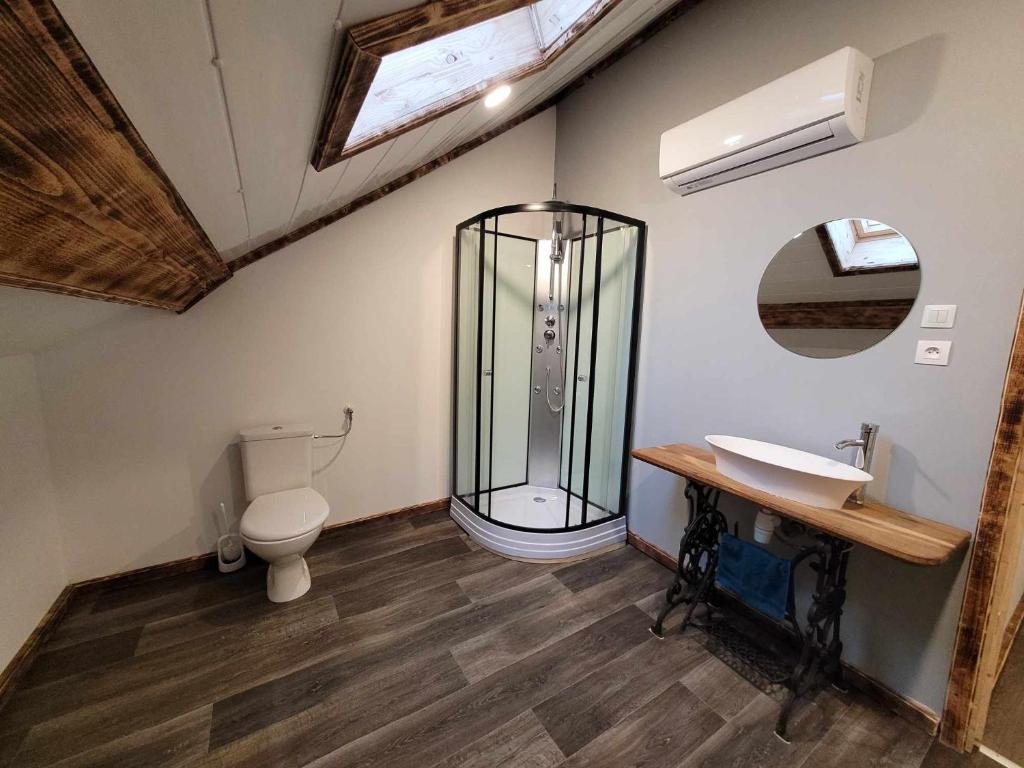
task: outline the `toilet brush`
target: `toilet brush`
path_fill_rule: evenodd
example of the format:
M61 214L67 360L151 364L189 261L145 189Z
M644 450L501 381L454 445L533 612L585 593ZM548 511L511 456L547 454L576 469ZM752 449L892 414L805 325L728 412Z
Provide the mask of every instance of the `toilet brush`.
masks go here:
M219 537L217 542L218 568L221 573L228 573L237 570L244 566L246 561L244 549L241 544L240 536L231 532L224 503L220 502L220 508L221 516L225 533Z

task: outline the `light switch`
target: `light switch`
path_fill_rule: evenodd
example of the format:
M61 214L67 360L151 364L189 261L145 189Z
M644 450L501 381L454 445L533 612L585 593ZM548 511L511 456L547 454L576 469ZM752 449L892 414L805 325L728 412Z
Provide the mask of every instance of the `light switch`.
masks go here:
M925 328L950 328L954 327L957 305L927 305L924 309L921 326Z
M919 364L944 366L948 365L952 342L948 340L919 340L917 344L917 349L915 359L915 363Z

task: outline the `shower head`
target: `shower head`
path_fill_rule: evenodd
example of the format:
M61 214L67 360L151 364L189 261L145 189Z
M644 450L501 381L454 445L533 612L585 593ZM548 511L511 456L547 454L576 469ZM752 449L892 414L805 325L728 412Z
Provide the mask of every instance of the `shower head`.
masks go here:
M553 263L558 264L562 263L565 250L564 245L563 228L564 212L558 212L552 213L552 228L550 258Z

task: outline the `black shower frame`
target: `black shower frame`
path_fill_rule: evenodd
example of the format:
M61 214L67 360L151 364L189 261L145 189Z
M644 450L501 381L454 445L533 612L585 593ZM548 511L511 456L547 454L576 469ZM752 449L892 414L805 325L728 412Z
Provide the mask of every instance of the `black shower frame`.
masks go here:
M558 201L546 201L504 206L488 210L459 223L456 228L453 266L452 365L452 386L451 399L452 431L450 488L452 497L456 497L457 487L459 338L459 283L462 249L461 231L479 225L480 238L476 255L479 259L478 282L476 361L475 455L473 505L466 505L474 515L506 529L538 533L572 532L589 528L628 515L629 450L633 431L639 342L640 338L647 237L647 225L644 221L599 208ZM490 516L490 504L486 516L479 511L481 461L483 320L485 291L483 285L484 273L485 236L501 234L498 227L500 216L529 212L550 213L573 213L597 218L600 222L611 221L637 228L637 241L627 379L626 407L621 464L619 510L617 514L577 525L554 528L535 528L505 523ZM595 387L591 379L587 398L588 414L592 414ZM489 456L493 456L493 430L489 430L488 440ZM581 497L581 520L586 516L587 498ZM584 478L589 480L590 467L588 456L584 468ZM591 442L592 424L588 418L587 443ZM494 219L493 230L487 231L487 221ZM595 273L595 286L600 284L600 273ZM579 495L567 490L567 499ZM497 273L496 252L495 248L495 278ZM598 328L595 322L592 332Z

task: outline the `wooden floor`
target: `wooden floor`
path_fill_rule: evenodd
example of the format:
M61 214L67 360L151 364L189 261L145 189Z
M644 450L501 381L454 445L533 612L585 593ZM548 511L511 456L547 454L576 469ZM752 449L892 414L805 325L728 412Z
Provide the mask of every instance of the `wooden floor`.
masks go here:
M1024 764L1024 699L1021 695L1024 690L1024 633L1018 632L992 695L989 713L982 742L997 753L1018 764Z
M969 764L931 745L931 738L859 695L827 692L799 707L792 723L792 745L776 740L771 729L778 705L708 653L695 629L658 641L647 630L670 574L631 547L571 565L534 565L506 560L478 548L442 513L402 521L365 524L319 541L308 557L314 587L304 598L284 606L267 602L263 567L256 565L230 576L200 572L97 593L74 604L0 715L0 766L346 766L481 768L524 766L766 767L925 766L935 768Z

